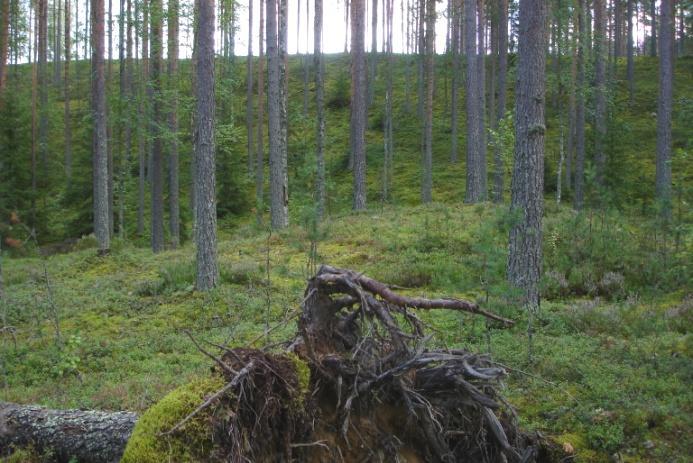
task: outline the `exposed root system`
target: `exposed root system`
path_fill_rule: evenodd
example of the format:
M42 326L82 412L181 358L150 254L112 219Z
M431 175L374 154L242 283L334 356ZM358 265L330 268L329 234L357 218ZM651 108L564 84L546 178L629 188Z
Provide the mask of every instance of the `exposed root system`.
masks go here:
M433 350L428 348L423 323L412 309L447 309L467 311L509 326L512 321L484 311L471 302L449 299L430 300L399 295L383 284L355 272L325 266L308 282L296 337L284 353L276 354L247 349L227 349L216 364L228 381L223 389L206 400L193 414L211 407L215 439L214 459L219 461L384 462L514 462L551 461L538 438L529 438L518 430L513 410L497 392L496 387L506 372L487 356L461 350ZM170 433L184 432L175 428Z

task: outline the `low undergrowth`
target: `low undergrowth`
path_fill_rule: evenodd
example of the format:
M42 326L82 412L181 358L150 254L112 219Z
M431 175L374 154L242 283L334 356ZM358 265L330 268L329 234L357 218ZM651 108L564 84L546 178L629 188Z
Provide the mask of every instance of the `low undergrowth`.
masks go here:
M602 216L577 215L568 209L549 207L545 224L545 295L533 340L533 361L528 360L525 312L507 302L511 294L504 281L508 217L497 207L434 204L428 207L388 207L365 214L336 217L325 223L317 235L299 226L272 235L250 223L222 230L219 248L222 284L206 295L193 291L193 249L189 246L159 254L122 244L107 258L96 258L90 248L46 259L49 292L40 258L4 259L6 299L2 303L4 329L0 345L0 400L68 407L145 410L178 386L208 374L208 359L201 355L183 331L212 342L234 346L254 347L286 339L295 329L295 316L313 260L360 270L373 277L402 286L409 295L448 295L472 299L492 311L519 321L512 329L499 329L462 314L432 313L422 315L438 346L488 352L512 370L504 394L518 410L524 429L535 429L574 449L581 461L606 461L616 453L626 461L685 461L692 452L693 348L690 333L693 319L690 236L684 235L678 244L656 233L643 221L630 220L614 212Z

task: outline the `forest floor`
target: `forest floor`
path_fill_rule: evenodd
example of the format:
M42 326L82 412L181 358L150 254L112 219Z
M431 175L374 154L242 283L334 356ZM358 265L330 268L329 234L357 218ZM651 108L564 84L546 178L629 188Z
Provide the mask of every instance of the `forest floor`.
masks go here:
M299 225L272 235L250 223L223 230L219 247L221 285L207 294L193 292L193 250L191 245L157 254L117 242L109 257L97 258L90 237L77 244L82 250L46 258L5 259L4 267L7 301L2 310L8 325L15 326L14 337L4 332L0 351L3 360L0 396L2 400L51 406L142 411L176 387L208 371L210 363L182 332L187 329L197 338L237 346L258 346L286 339L296 330L293 320L314 261L357 270L380 280L407 287L410 295L467 297L519 322L510 329L488 329L485 321L463 314L440 311L422 314L435 336L431 343L443 347L461 347L490 354L512 371L503 391L520 414L521 424L574 447L580 461L605 461L616 452L626 461L686 461L692 452L693 346L690 331L693 320L692 287L684 285L675 291L636 291L616 276L595 281L593 291L580 272L568 274L565 283L548 282L533 340L533 359L529 362L525 312L508 304L502 276L504 241L501 209L488 205L479 206L434 204L428 207L386 207L381 210L333 218L322 227L317 240L317 259L311 257L311 234ZM552 255L580 245L569 232L588 223L567 208L551 206L546 221L548 267L559 273L562 264ZM608 218L594 222L594 242L602 241L610 228ZM262 333L284 319L292 319L271 332L268 340ZM617 255L628 250L610 236ZM619 255L622 263L631 265L628 256ZM56 321L61 333L57 340Z
M687 462L693 454L693 274L693 235L690 231L691 127L693 112L693 58L684 58L677 63L674 123L675 226L664 231L653 217L655 119L657 88L656 59L639 58L636 69L636 99L629 107L622 79L610 103L613 113L609 144L610 191L617 206L575 213L568 204L557 206L553 194L546 194L543 297L529 360L526 312L507 302L512 294L504 282L509 218L506 206L464 205L464 129L460 135L460 164L449 164L449 113L442 102L449 96L449 82L441 77L436 98L433 205L420 206L419 129L402 91L395 94L396 113L395 167L390 205L379 204L382 150L381 111L373 105L368 133L369 212L350 214L350 173L345 169L348 137L348 106L329 109L327 122L328 220L317 230L311 227L312 119L299 117L302 87L297 80L291 82L290 178L292 227L274 234L255 224L249 213L220 220L219 260L222 280L218 288L206 294L194 292L194 251L191 243L153 256L146 236L114 241L110 256L97 258L92 237L81 238L73 252L44 258L26 257L3 259L6 299L0 307L3 325L14 328L0 332L0 400L51 406L143 411L177 387L209 372L210 364L185 334L230 346L256 347L284 340L295 332L294 318L308 278L320 262L351 269L405 288L409 295L465 297L518 322L510 329L489 328L484 320L459 313L434 312L421 314L434 336L432 345L488 352L511 371L502 391L519 412L522 427L535 430L575 449L578 461ZM545 191L554 192L560 127L557 115L548 110ZM345 57L329 57L327 102L349 93ZM71 217L58 201L48 200L45 221L59 238ZM244 166L242 136L232 145L237 166ZM404 89L405 65L396 66L396 88ZM135 224L135 208L126 209L126 223ZM598 206L596 193L587 197L587 204ZM295 60L291 76L301 76ZM267 338L262 334L279 323Z

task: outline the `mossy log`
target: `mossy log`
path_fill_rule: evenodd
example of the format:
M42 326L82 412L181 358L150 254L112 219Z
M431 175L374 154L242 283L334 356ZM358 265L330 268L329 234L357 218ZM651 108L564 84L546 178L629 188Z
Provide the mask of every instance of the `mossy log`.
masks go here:
M65 462L75 459L81 463L109 463L118 462L138 419L137 414L130 412L109 412L89 410L55 410L33 405L20 405L2 402L0 406L0 456L6 456L16 448L30 447L40 453L50 453L52 461Z

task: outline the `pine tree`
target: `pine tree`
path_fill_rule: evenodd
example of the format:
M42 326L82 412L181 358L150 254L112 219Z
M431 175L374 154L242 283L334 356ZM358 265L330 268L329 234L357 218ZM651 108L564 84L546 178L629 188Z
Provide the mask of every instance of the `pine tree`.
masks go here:
M9 41L10 8L10 0L3 0L0 6L0 97L2 97L6 86L8 63Z
M197 211L195 232L196 250L196 288L201 291L206 291L215 287L218 283L219 275L217 260L215 177L215 152L214 129L215 108L214 85L214 39L215 25L214 0L196 0L195 65L194 91L195 97L195 127L194 146L195 168L195 198Z
M634 0L627 0L627 75L629 99L630 103L633 104L634 94L634 51L633 28Z
M474 203L486 200L486 169L483 124L484 110L482 104L483 98L480 92L482 88L479 79L483 74L480 68L483 58L478 47L477 36L478 31L477 20L477 0L465 0L465 40L467 67L466 86L467 134L467 166L465 202Z
M586 19L585 20L586 6L586 0L579 0L578 13L578 36L577 59L576 103L576 124L575 128L576 158L574 179L575 193L573 206L577 210L581 210L584 203L585 161L585 93L586 89L585 52L587 48Z
M671 158L672 144L672 111L673 89L674 53L674 0L662 0L660 7L659 62L659 91L657 117L657 143L656 166L656 193L661 209L661 213L666 221L671 217L671 200L672 178Z
M64 167L67 180L69 185L72 174L72 143L71 120L71 109L70 104L71 98L70 75L71 53L71 19L70 0L65 0L64 7L64 57L65 61L64 66L63 90L64 104L64 114L63 119L64 127L63 131L64 141Z
M350 128L351 132L351 148L353 159L353 210L365 210L367 203L366 180L365 132L366 126L367 104L366 66L364 49L365 33L365 0L351 0L350 4L351 14L352 91Z
M607 127L606 126L606 81L605 56L607 52L606 21L606 7L605 0L594 0L594 41L595 79L594 83L595 105L595 146L596 176L598 185L603 188L605 179L606 159L605 144Z
M173 249L177 248L180 242L180 217L179 194L179 152L178 132L179 128L178 117L178 92L179 84L178 80L179 28L179 0L168 0L168 58L169 114L168 118L169 142L168 184L169 188L169 226L171 245Z
M93 70L92 99L92 106L94 126L93 135L94 157L93 161L94 171L93 201L94 231L97 240L99 256L109 253L110 244L108 194L107 138L106 102L104 60L104 43L105 39L104 22L104 0L91 0L92 20L92 66Z
M460 48L461 23L462 13L462 0L450 0L451 5L450 10L450 19L451 23L450 30L450 52L452 56L451 108L451 149L450 160L453 164L458 162L459 100L459 79L461 67L460 60L461 51Z
M162 113L161 76L163 42L162 31L163 14L162 7L162 0L152 0L150 4L151 26L150 74L151 102L152 111L150 125L150 134L152 138L151 187L151 244L153 252L159 252L164 250L164 215L163 192L163 180Z
M258 74L258 90L257 141L256 164L255 168L256 186L256 222L261 225L264 208L264 137L265 129L264 116L265 100L264 95L265 59L264 55L265 7L265 0L260 0L259 45Z
M269 82L268 95L269 148L270 174L270 208L272 228L279 229L288 226L288 184L286 164L285 125L283 119L286 115L286 108L283 102L284 95L283 58L280 51L280 38L282 34L278 26L278 13L281 13L281 0L267 0L266 31Z
M254 165L254 127L253 123L254 119L253 110L253 32L253 6L254 0L249 0L248 5L248 47L246 65L246 123L247 145L247 166L248 174L252 176Z
M520 0L520 25L518 45L518 77L515 91L516 97L515 120L515 151L511 190L511 212L518 214L518 219L513 225L510 232L508 264L508 280L523 292L522 300L532 310L539 307L539 280L541 275L542 259L543 172L545 123L544 118L545 93L544 74L545 70L547 2L541 0Z
M322 49L323 15L323 0L315 0L314 17L314 62L316 97L316 179L317 213L318 220L322 219L324 215L326 198L324 148L325 125L324 104L324 61Z
M423 175L421 199L423 203L428 203L432 201L432 160L433 138L432 125L433 127L433 97L435 84L434 63L435 24L436 20L435 0L426 0L426 16L425 20L426 26L425 49L426 56L425 71L426 84L425 107L423 169Z
M498 13L499 17L498 21L499 25L498 32L498 67L497 90L497 102L496 127L500 126L500 121L505 117L506 109L506 90L508 54L508 0L498 0ZM500 146L495 146L494 151L494 202L501 202L503 198L504 180L504 165Z

